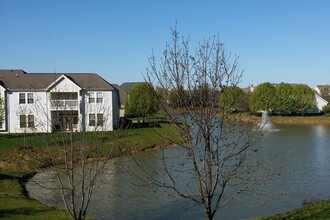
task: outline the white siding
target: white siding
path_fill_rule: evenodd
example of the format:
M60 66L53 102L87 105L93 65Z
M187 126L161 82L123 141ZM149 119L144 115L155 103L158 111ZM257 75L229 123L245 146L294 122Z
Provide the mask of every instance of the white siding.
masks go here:
M48 91L51 92L79 92L81 88L69 79L67 77L63 76L62 76L48 88Z
M321 95L321 92L318 86L316 86L314 90L316 91L318 95Z
M3 116L3 121L0 121L0 131L6 131L6 113L5 98L5 88L3 88L0 84L0 99L2 100L3 104L4 105L0 106L0 108L3 108L4 109Z
M328 103L326 100L319 96L320 95L315 94L316 102L318 110L321 112L324 106L326 106Z
M9 92L7 97L8 115L8 123L9 121L8 130L11 133L20 133L41 132L45 132L49 131L49 116L47 104L47 97L46 92L42 91L41 92ZM28 126L21 128L20 123L20 115L26 115L27 118L29 114L34 116L34 127L28 127ZM20 105L19 101L19 93L25 93L25 103ZM33 93L33 103L27 103L27 93Z
M84 98L85 98L85 106L84 104L85 110L85 125L86 131L95 131L95 130L99 131L103 130L104 131L112 131L114 128L113 120L114 118L112 102L113 104L113 91L86 91ZM90 114L96 115L95 116L96 121L97 119L97 114L103 114L103 117L104 121L103 126L97 126L97 122L94 127L90 125L90 117L89 119ZM101 94L102 98L102 102L97 102L97 94ZM95 97L94 101L93 102L89 102L89 97L91 96Z

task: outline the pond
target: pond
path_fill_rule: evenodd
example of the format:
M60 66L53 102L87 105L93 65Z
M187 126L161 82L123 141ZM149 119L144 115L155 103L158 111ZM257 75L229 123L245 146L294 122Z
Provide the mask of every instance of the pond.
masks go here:
M288 155L285 160L283 173L260 186L260 194L244 195L221 209L217 215L217 219L236 219L249 218L284 212L301 206L304 200L321 199L330 198L330 126L322 125L273 125L271 130L265 134L258 144L266 150L260 152L279 151ZM154 191L153 189L135 184L140 172L129 157L120 158L121 165L112 166L107 175L103 177L101 182L95 191L88 214L100 219L204 219L203 210L197 205L163 190ZM45 204L61 208L61 200L58 193L38 186L30 182L27 186L30 196ZM135 155L136 158L142 157L146 160L156 165L160 163L159 158L160 151L147 151ZM48 178L53 178L51 170L36 175L33 180L39 182ZM167 148L166 153L170 155L176 155L177 148ZM131 174L133 169L135 175Z

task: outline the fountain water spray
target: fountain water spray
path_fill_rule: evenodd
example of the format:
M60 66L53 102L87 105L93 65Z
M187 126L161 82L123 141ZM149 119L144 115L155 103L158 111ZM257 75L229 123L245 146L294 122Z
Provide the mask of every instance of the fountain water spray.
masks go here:
M270 131L275 131L277 130L273 128L275 127L268 121L269 117L268 115L268 111L264 111L266 110L262 111L262 116L261 123L259 125L260 130L269 132Z

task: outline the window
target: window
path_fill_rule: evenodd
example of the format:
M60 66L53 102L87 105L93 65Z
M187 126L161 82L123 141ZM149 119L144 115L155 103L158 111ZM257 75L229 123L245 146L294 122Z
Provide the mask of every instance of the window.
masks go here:
M28 115L28 127L30 128L34 128L34 115Z
M25 94L26 93L19 93L19 104L25 104L26 103Z
M33 94L34 93L27 93L27 103L30 104L34 103Z
M104 122L103 118L103 114L97 114L97 126L103 126L103 120Z
M78 117L79 116L75 115L73 117L73 124L76 125L78 124Z
M102 103L103 99L103 95L102 92L97 92L97 101L96 99L97 103Z
M89 114L89 126L95 126L95 114Z
M0 129L4 128L3 127L3 122L0 122Z
M89 93L89 103L94 103L95 101L95 93L91 92L93 93Z
M26 128L26 115L20 115L19 119L20 117L20 128Z

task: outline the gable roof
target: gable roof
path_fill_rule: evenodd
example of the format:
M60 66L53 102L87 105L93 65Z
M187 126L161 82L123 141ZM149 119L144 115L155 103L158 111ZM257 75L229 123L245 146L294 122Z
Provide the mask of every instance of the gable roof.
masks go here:
M131 93L130 92L136 84L144 83L146 82L125 82L121 85L119 86L122 87L127 93Z
M48 90L52 88L50 87L52 87L56 84L64 79L67 79L72 82L78 87L79 87L74 81L65 75L62 75L59 77L48 86L47 87L46 89Z
M3 83L5 88L12 90L44 90L55 81L59 78L64 75L75 83L80 87L87 90L116 90L113 86L97 74L93 73L27 73L22 70L0 70L0 79Z
M69 78L78 85L82 88L88 90L115 90L115 88L109 83L97 74L93 73L64 73L62 74L66 76Z
M5 88L4 85L4 84L0 79L0 86L4 88Z
M328 85L317 85L317 87L321 89L326 88L330 88L330 85L326 84Z
M323 92L328 92L328 90L330 95L330 85L318 85L315 87L319 90L317 91L321 96Z

